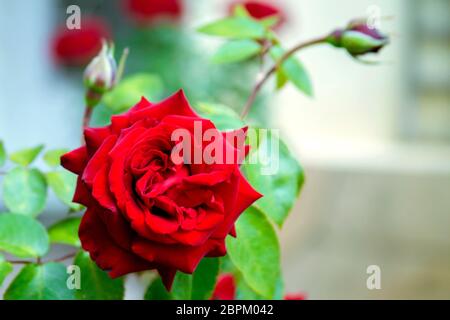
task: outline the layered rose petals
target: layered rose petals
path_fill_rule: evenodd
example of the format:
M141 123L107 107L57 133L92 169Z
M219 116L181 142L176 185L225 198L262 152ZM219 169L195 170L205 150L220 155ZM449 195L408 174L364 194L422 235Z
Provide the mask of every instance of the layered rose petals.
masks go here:
M229 234L235 236L234 223L241 213L261 196L249 184L240 172L239 163L248 151L248 147L218 132L211 121L200 118L191 108L182 91L161 102L154 105L143 98L137 105L124 114L113 117L109 126L101 128L89 128L85 130L86 145L63 156L61 160L62 165L79 176L74 201L85 205L87 209L79 229L79 235L83 248L90 252L91 258L103 269L108 271L112 278L132 272L149 269L157 269L169 289L177 270L192 274L203 257L220 256L226 254L225 237ZM172 139L174 130L183 129L192 139L191 147L203 151L209 143L196 140L197 126L214 131L221 151L231 153L235 161L223 163L201 163L186 161L179 163L173 162L172 151L178 142ZM246 128L237 133L245 138Z

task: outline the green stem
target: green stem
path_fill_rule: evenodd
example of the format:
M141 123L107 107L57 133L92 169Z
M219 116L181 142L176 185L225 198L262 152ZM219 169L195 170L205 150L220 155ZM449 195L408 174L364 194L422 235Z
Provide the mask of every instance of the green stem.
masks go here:
M327 37L322 37L305 42L299 44L284 53L282 57L273 65L255 85L241 113L241 119L244 119L248 114L258 94L263 86L277 70L283 62L295 53L300 50L314 45L324 43Z

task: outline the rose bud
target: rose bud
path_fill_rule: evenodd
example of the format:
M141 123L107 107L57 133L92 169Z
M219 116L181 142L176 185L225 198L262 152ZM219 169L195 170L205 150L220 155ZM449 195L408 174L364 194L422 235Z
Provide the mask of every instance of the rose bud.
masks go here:
M369 27L365 21L361 20L352 21L345 29L340 29L336 30L328 36L327 41L329 43L336 47L346 49L352 56L356 57L370 53L377 53L389 43L389 38L385 35L381 33L378 29Z
M158 20L164 19L168 19L175 20L180 18L182 14L183 10L181 2L183 0L123 0L122 2L124 10L129 17L139 25L148 25L154 23Z
M82 246L101 269L106 270L112 278L143 270L156 269L169 291L177 271L192 274L201 260L206 257L217 257L226 255L225 237L235 234L234 224L242 212L261 196L248 182L241 172L239 162L227 160L248 153L248 147L229 138L231 133L245 141L246 129L226 133L218 131L211 121L200 117L191 107L183 92L179 92L158 103L150 103L144 98L126 113L112 117L110 126L84 129L85 145L62 156L61 165L79 176L73 201L82 204L87 208L79 228L79 236ZM224 152L227 158L226 163L206 161L205 154L210 148L211 140L197 136L199 125L202 132L214 135L215 154ZM173 135L184 133L182 143L187 143L188 149L184 149L181 159L172 156L180 143ZM202 154L202 161L193 161L187 154Z
M238 6L242 6L248 13L252 17L258 20L260 20L271 17L275 16L279 19L277 23L274 28L280 27L285 21L286 17L283 11L278 7L266 0L260 0L258 1L252 0L248 1L236 1L230 5L230 13L233 13Z
M112 89L115 84L117 68L117 65L113 55L114 50L112 45L109 47L105 40L103 42L102 49L98 55L94 57L85 70L84 75L84 83L86 88L94 91L99 93L103 93L108 91Z
M81 29L67 29L66 25L61 26L52 38L52 54L55 61L59 64L71 66L85 66L98 53L102 46L102 39L110 39L110 34L109 27L100 18L83 18L81 22Z
M211 300L235 300L236 298L236 286L234 278L232 274L222 274L218 279L216 285L216 286L212 295Z

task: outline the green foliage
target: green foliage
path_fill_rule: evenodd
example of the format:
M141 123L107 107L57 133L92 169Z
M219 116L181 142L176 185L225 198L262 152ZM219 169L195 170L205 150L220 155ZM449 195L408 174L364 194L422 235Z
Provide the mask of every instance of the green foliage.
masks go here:
M72 200L75 190L76 186L77 176L69 171L54 171L46 173L47 182L49 186L53 191L57 197L73 211L81 211L82 206L73 202Z
M173 300L173 296L166 290L162 281L160 277L156 277L151 283L147 289L147 290L144 296L144 300Z
M44 147L45 146L41 145L31 148L29 148L14 152L14 153L10 154L10 160L13 162L23 166L27 166L32 163L39 154L40 154Z
M0 250L8 252L18 257L25 258L41 257L46 254L49 248L49 238L45 228L37 221L30 217L22 215L7 213L0 213Z
M60 157L71 150L65 149L52 149L54 150L50 150L45 153L43 158L47 165L48 165L51 167L58 167L60 164Z
M241 61L246 60L257 55L261 52L261 45L257 42L253 40L244 39L242 40L236 40L227 42L222 46L218 50L211 60L215 63L232 63Z
M6 261L5 261L4 257L0 254L0 287L9 273L12 272L13 269L12 264Z
M312 97L313 93L312 84L308 74L302 63L298 59L293 56L290 56L279 67L281 71L283 76L293 83L296 87L307 95ZM285 52L279 45L272 47L270 54L277 64ZM283 81L280 82L283 83Z
M0 140L0 167L1 167L5 164L6 160L6 151L2 140Z
M214 289L219 271L220 260L217 258L204 258L199 264L193 275L186 274L181 272L177 272L170 292L167 291L163 285L159 276L151 283L146 292L144 298L147 300L161 300L165 299L178 300L187 300L191 299L200 300L206 300L210 298Z
M240 16L236 16L222 19L211 23L204 26L198 29L198 31L209 35L218 36L229 38L240 39L261 39L265 37L266 31L265 27L260 23L248 17Z
M253 147L249 157L257 160L257 162L251 161L247 161L242 167L244 173L252 185L264 196L254 204L258 208L272 221L280 227L282 226L298 196L304 180L304 175L303 170L284 142L276 136L268 132L267 135L261 135L257 149ZM276 144L278 141L278 152L276 152Z
M75 217L73 218L67 218L52 225L48 230L49 237L51 243L56 243L69 245L77 247L80 247L81 245L78 235L78 231L81 220L81 218Z
M237 238L227 237L226 242L229 257L241 274L245 281L251 289L266 299L271 299L274 295L276 291L277 282L280 275L280 249L276 233L274 229L263 213L254 207L249 207L241 216L236 223Z
M219 104L204 103L200 103L196 106L196 110L200 113L200 115L210 120L214 123L218 130L225 131L223 130L239 129L245 126L245 124L240 118L238 114L233 110L223 105Z
M74 299L74 291L69 289L66 284L67 278L66 267L60 263L52 263L54 262L41 265L33 264L26 265L10 285L4 295L4 300L70 300Z
M139 102L142 96L145 96L148 100L153 101L159 100L163 92L163 86L159 77L151 74L142 73L138 73L127 77L120 81L120 83L111 91L105 94L102 100L103 104L113 112L118 113L124 112Z
M9 172L4 178L3 185L3 198L5 206L12 212L31 216L35 217L44 210L47 196L47 185L45 177L39 170L22 167L17 167Z
M192 294L191 299L196 300L206 300L210 298L212 294L216 284L218 275L219 274L220 260L216 258L204 258L199 264L193 276L192 281Z
M74 263L75 265L79 266L82 277L81 280L81 288L75 291L75 298L82 300L121 300L124 296L124 282L123 278L111 279L106 272L102 270L90 259L89 254L83 251L80 251L75 258Z

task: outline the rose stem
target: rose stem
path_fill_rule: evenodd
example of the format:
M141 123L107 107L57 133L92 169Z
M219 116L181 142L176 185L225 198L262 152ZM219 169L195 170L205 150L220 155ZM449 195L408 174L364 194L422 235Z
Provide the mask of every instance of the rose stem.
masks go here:
M75 257L76 253L77 252L74 252L58 258L51 260L46 261L42 261L41 258L38 257L36 261L37 264L39 264L51 262L61 262L70 258L71 258ZM14 264L28 264L33 263L33 261L25 260L7 260L9 263Z
M244 119L248 114L259 92L263 86L268 80L277 70L280 65L293 54L302 49L310 46L322 43L325 41L326 37L319 37L321 38L314 39L297 45L292 48L284 53L277 63L270 68L264 75L255 85L240 115L241 119Z

